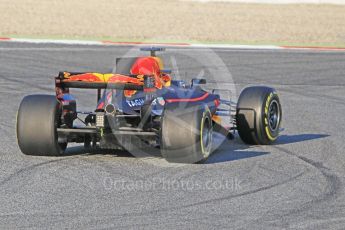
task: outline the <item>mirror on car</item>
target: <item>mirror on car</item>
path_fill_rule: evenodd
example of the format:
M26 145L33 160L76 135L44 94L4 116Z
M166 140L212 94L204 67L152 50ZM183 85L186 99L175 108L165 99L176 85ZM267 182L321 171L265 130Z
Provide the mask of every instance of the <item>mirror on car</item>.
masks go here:
M197 85L206 84L206 79L197 79L195 78L191 80L191 86Z

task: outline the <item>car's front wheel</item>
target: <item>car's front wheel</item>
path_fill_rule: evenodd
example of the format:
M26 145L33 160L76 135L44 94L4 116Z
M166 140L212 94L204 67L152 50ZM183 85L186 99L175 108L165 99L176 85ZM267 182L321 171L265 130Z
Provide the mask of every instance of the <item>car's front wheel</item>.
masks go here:
M275 89L262 86L252 86L244 89L241 93L238 100L237 107L236 122L239 135L244 142L248 144L257 144L266 145L274 142L278 138L279 134L282 117L282 109L278 95Z

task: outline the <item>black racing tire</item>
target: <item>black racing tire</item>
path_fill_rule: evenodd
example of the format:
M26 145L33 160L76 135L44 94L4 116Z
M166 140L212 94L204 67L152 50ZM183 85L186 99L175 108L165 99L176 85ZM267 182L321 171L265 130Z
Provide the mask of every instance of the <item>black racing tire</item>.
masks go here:
M255 145L267 145L273 143L278 138L282 117L282 109L278 95L275 89L263 86L246 87L241 93L238 100L236 114L236 122L238 133L244 143Z
M161 124L161 152L163 156L168 162L181 163L196 163L205 161L211 153L212 149L212 134L213 136L212 115L207 105L200 105L189 107L180 106L176 107L166 107L163 114Z
M58 143L58 139L57 128L60 124L61 110L61 105L57 100L55 96L47 95L31 95L24 97L20 105L17 115L17 139L20 150L26 155L43 156L58 156L63 154L67 146L66 142L62 143Z

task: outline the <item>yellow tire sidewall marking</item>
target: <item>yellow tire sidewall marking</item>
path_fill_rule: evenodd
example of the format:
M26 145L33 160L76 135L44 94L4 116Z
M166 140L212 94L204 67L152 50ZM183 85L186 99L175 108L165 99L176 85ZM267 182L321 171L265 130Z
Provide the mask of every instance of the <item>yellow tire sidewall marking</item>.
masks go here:
M203 139L203 134L204 122L205 118L204 117L205 113L204 111L202 117L201 121L200 134L200 135L201 151L204 156L205 154Z
M265 129L267 136L269 139L269 140L273 141L277 139L277 137L273 137L271 134L270 129L269 131L268 120L268 111L270 103L272 98L275 95L272 91L268 97L267 97L265 105L265 116L264 120L265 124Z
M204 157L208 157L206 156L205 147L203 141L203 134L204 122L206 118L206 112L210 112L209 108L207 106L206 111L203 112L201 121L200 132L200 139L201 151Z

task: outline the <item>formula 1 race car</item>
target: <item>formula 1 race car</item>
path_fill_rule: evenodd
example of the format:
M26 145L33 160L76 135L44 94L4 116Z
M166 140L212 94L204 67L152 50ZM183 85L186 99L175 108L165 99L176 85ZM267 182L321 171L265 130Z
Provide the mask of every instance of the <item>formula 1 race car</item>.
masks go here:
M128 149L130 145L139 148L143 145L159 148L163 157L170 162L196 163L205 160L212 153L213 132L217 132L232 140L236 129L243 142L250 144L269 144L275 141L279 135L282 112L280 101L276 91L272 88L261 86L248 87L242 90L237 103L223 99L214 89L211 93L200 87L206 83L206 79L192 79L190 84L180 80L174 80L171 76L171 71L164 69L162 59L156 56L156 52L165 50L159 47L145 47L140 50L152 52L150 56L116 59L116 73L83 73L61 72L55 79L56 95L31 95L24 97L20 105L17 116L17 134L18 144L22 152L28 155L51 156L62 155L66 149L68 143L83 143L86 148L93 147L103 149ZM76 88L97 89L97 105L95 110L85 112L77 111L77 104L75 98L70 92L70 88ZM222 126L221 119L225 116L229 119L230 126ZM80 119L82 124L76 125Z

